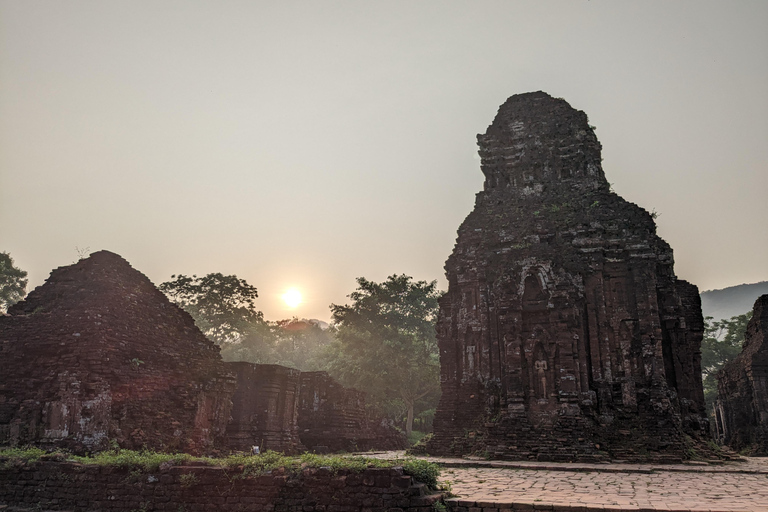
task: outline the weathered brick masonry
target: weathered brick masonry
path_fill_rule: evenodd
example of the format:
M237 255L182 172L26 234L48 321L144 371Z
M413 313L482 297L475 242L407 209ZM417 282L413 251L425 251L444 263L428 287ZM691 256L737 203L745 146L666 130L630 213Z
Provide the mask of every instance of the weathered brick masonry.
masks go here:
M154 448L198 453L216 449L251 450L251 446L292 453L305 449L299 436L299 423L310 447L323 446L333 450L404 448L405 436L365 416L365 393L345 388L322 372L303 374L298 370L277 365L258 365L245 362L222 363L218 348L199 331L191 316L173 304L144 276L116 254L101 250L76 264L54 270L46 283L10 309L9 316L0 316L0 445L34 444L66 447L77 451L105 449L112 440L126 448ZM304 405L299 412L300 392Z
M718 383L718 397L715 412L718 440L737 451L748 450L754 455L768 456L768 295L763 295L756 300L753 309L753 315L748 325L742 352L716 375Z
M430 454L453 454L482 449L498 457L561 460L614 458L672 460L683 457L687 446L708 432L700 370L700 344L704 332L697 287L675 277L671 247L658 236L652 214L612 192L601 167L601 146L585 114L572 108L564 101L539 92L512 96L502 106L485 134L477 136L485 189L477 195L474 209L459 228L456 246L445 267L450 290L441 300L437 329L440 352L442 396L435 419Z
M229 417L235 381L220 359L219 349L199 331L190 315L171 303L148 279L115 253L100 251L73 265L54 270L45 284L32 291L27 298L9 309L9 316L0 316L0 444L58 445L77 450L104 448L111 438L127 449L143 447L201 452L221 443Z
M245 362L224 363L237 375L237 386L233 398L232 419L227 428L227 445L229 449L248 451L256 444L262 451L271 450L289 453L295 453L303 449L298 436L298 405L301 371L278 365L258 365Z
M407 444L405 437L387 424L382 424L382 420L369 420L365 408L365 393L357 390L343 387L325 372L302 372L301 377L301 389L298 418L299 434L301 441L308 449L316 451L366 451L370 449L396 450L405 448Z
M137 473L126 470L53 462L41 462L24 467L0 468L0 503L15 506L37 506L41 509L80 511L107 510L113 511L158 510L177 512L217 511L354 512L362 511L383 512L393 509L414 512L434 512L432 505L442 498L439 494L428 495L426 486L403 474L402 468L374 468L358 473L341 470L335 474L327 469L306 468L297 476L288 476L277 470L270 475L252 477L243 475L241 470L199 466L183 466L169 467L154 473Z

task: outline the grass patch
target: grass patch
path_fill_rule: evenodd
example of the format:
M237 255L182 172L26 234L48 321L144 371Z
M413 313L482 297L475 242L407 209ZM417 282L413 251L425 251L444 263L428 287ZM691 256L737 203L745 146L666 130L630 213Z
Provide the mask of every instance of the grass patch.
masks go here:
M116 451L101 452L92 456L87 457L79 456L70 456L68 460L84 464L94 464L99 466L103 466L119 468L138 469L148 472L157 471L162 464L177 465L189 461L196 460L193 456L181 453L172 454L148 451L120 450Z
M38 461L42 456L46 454L46 451L35 447L0 447L0 460L0 467L6 468L14 466Z
M328 468L334 473L341 471L361 472L369 468L389 468L402 465L404 473L436 489L441 467L427 461L413 458L386 460L359 456L325 455L306 453L300 456L287 456L280 452L268 451L258 455L238 454L220 458L204 458L182 453L165 453L149 451L119 450L104 451L87 457L62 454L62 459L73 462L125 469L129 469L135 475L157 471L163 464L172 465L199 463L211 466L234 468L242 468L243 476L252 476L268 474L277 469L283 469L290 474L299 474L303 468ZM45 455L47 451L37 448L0 448L0 464L4 467L35 462Z
M381 459L369 458L362 456L319 455L310 453L306 453L301 456L301 462L304 467L309 467L318 468L323 467L328 468L335 473L342 469L356 472L361 472L368 468L384 468L396 465L393 461L389 461Z
M221 459L210 459L209 462L217 466L230 467L243 466L243 476L268 474L277 469L283 468L288 472L293 473L297 472L298 462L292 457L287 456L282 453L273 451L267 451L258 455L234 455Z

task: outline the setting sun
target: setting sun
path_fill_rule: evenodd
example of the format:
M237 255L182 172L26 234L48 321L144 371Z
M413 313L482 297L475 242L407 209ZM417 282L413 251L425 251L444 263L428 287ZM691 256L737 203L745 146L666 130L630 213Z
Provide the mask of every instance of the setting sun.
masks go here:
M282 295L282 298L289 307L294 308L298 306L302 301L302 295L296 288L292 288Z

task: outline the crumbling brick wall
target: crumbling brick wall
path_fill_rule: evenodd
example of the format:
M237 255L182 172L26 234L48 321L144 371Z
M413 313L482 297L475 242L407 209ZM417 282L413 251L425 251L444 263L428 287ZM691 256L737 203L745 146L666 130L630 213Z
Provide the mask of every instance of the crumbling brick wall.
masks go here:
M310 446L323 446L332 451L404 448L405 437L384 423L366 417L364 393L345 388L323 373L303 374L298 370L277 365L257 365L244 362L222 363L218 348L199 331L191 317L160 293L149 280L117 255L103 250L73 265L54 270L48 280L0 319L0 444L59 445L79 451L105 449L113 440L125 448L146 448L200 452L217 448L250 451L253 446L292 454L304 448L298 435L299 421ZM305 394L319 400L304 399L303 420L299 417L298 404L303 381Z
M200 452L221 444L230 413L234 379L221 362L218 348L199 331L189 315L171 303L148 279L116 254L102 250L73 265L55 269L45 283L31 292L26 299L10 308L7 316L0 317L0 444L19 444L58 445L77 450L95 450L106 447L110 439L129 449L142 447Z
M483 192L477 194L475 207L459 229L456 245L445 266L450 289L441 301L437 328L441 362L442 396L435 419L435 434L428 451L443 454L482 450L500 457L560 460L613 458L673 460L684 456L688 436L699 437L708 431L700 372L700 345L704 330L697 287L675 277L671 247L658 236L652 214L612 192L601 167L600 144L585 115L561 100L539 92L513 96L504 103L485 134L477 136L482 170L486 178Z
M753 309L753 316L748 324L742 351L734 360L727 364L716 376L718 383L718 398L715 408L715 419L718 441L738 451L749 450L753 455L768 456L768 293L756 299Z
M298 422L301 441L308 449L316 451L366 451L370 449L380 449L389 450L406 448L407 443L405 437L381 419L369 418L366 412L365 393L354 389L346 388L334 380L325 372L304 372L301 376L301 389Z
M298 406L301 371L277 365L254 364L245 362L230 362L225 364L237 377L237 385L233 398L232 419L227 428L227 446L234 450L251 451L252 446L259 446L261 451L270 450L294 453L302 449L298 434Z

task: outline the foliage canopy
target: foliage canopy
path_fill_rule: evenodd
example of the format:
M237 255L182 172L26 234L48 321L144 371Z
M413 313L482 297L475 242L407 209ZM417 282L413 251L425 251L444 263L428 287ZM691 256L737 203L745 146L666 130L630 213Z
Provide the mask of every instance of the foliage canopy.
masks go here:
M255 309L254 301L258 296L256 288L234 275L226 276L220 273L210 273L203 277L179 275L171 275L172 281L161 283L159 288L173 302L189 313L195 320L201 331L219 345L238 341L256 326L264 323L263 314Z
M743 343L745 339L747 325L752 316L752 311L726 319L715 321L710 317L705 318L705 330L701 348L702 360L702 370L705 400L708 411L711 411L717 396L717 383L715 375L724 365L732 360L741 352Z
M0 312L6 312L7 308L19 301L25 296L28 281L26 278L27 272L15 267L13 260L7 252L0 252Z
M431 395L432 400L423 405L425 409L433 408L439 389L439 363L435 327L440 292L436 291L436 281L429 283L422 281L413 282L411 276L391 275L380 284L361 277L357 279L358 287L349 297L353 302L348 305L330 305L337 339L330 344L326 354L328 371L344 384L367 392L369 397L381 404L401 401L407 412L406 433L411 433L417 401Z

